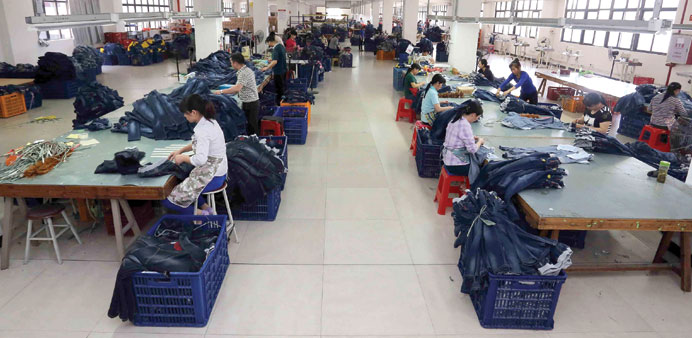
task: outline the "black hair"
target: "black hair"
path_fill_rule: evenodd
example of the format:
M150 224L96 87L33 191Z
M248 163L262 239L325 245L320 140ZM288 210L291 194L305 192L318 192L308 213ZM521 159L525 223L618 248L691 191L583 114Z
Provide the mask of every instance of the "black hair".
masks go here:
M668 85L664 96L660 103L662 103L668 98L672 96L675 97L674 91L681 89L681 87L680 83L676 82L673 82Z
M462 116L466 115L475 114L479 117L483 115L483 109L481 103L476 99L472 99L465 102L457 109L457 113L451 122L455 122L459 120Z
M246 63L245 60L244 56L240 53L236 52L231 55L231 61L244 65Z
M607 105L605 99L600 94L592 92L593 93L588 93L584 96L584 100L583 102L585 107L591 107L600 103Z
M486 59L480 59L479 61L483 66L485 68L489 68L489 67L488 63Z
M521 69L521 64L518 58L515 58L510 64L509 66L510 70L513 66L519 69Z
M442 74L435 74L430 82L427 86L425 90L426 95L433 83L440 83L444 85L446 82L446 80Z
M410 67L408 69L405 75L403 76L405 77L415 69L421 70L422 69L419 64L415 63L412 63Z
M197 94L193 94L184 98L180 104L179 109L184 113L188 113L194 110L198 111L199 113L207 119L210 120L214 119L215 113L214 104L206 100L201 96Z
M271 42L275 42L276 41L275 32L270 32L268 36L265 40L265 43Z

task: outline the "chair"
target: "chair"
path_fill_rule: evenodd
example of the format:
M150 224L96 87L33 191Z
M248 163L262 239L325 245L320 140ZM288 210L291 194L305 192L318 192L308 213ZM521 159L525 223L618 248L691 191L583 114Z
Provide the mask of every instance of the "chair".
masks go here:
M434 199L434 201L438 202L438 214L445 215L447 207L453 207L453 199L448 196L452 193L458 194L461 198L465 193L465 191L469 186L468 176L454 176L449 173L443 164L439 178L438 185Z
M263 119L260 123L260 136L283 136L284 132L280 122L271 120Z
M651 125L645 125L642 130L639 137L639 141L647 143L651 148L664 152L670 152L669 131L663 129L657 128Z
M415 112L413 108L412 109L413 101L409 100L404 97L401 97L398 104L396 119L394 120L398 121L401 118L408 118L410 122L410 123L414 123L415 119ZM406 108L406 104L408 104L410 108Z
M70 229L79 244L83 244L75 228L68 218L63 205L57 204L43 204L28 211L26 216L28 220L27 229L24 264L28 264L31 247L31 241L52 241L57 259L58 263L62 265L62 260L57 240L61 235ZM61 214L67 224L53 224L52 218ZM33 221L41 221L45 223L41 229L33 232ZM48 237L36 237L43 230ZM55 227L66 228L56 234Z
M232 214L228 197L226 191L227 185L225 181L220 188L213 191L205 192L202 193L206 198L211 208L216 212L216 206L215 195L220 192L223 196L228 217L228 223L226 227L226 233L228 237L232 233L234 234L235 242L239 244L239 240L235 229L235 225ZM196 199L194 205L194 210L198 210L198 202Z
M417 147L417 130L420 129L426 129L430 130L431 126L428 125L419 120L415 122L412 140L412 142L410 146L410 150L412 150L412 155L416 157Z

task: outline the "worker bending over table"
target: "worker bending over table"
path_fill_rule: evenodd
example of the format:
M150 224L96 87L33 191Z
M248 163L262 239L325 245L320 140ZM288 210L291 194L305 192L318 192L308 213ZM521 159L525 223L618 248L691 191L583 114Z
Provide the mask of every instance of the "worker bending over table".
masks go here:
M612 114L604 98L599 93L587 93L584 98L584 103L586 110L583 116L575 121L577 129L585 127L607 135L610 131L612 120Z
M259 134L259 108L260 108L258 92L254 72L246 66L246 62L241 53L235 53L231 55L231 65L237 72L237 79L236 84L232 87L227 89L214 91L214 94L233 94L237 93L242 105L242 110L244 111L248 124L247 131L248 135Z
M192 137L192 143L170 154L169 160L173 160L176 164L189 163L196 167L190 173L189 177L175 187L167 198L162 203L165 207L177 213L190 214L212 215L214 211L206 202L201 193L217 190L222 187L225 181L228 168L224 135L218 123L215 119L215 111L212 103L203 99L200 95L194 94L184 98L179 107L189 123L196 123ZM197 200L201 210L194 210L193 204ZM193 150L194 155L190 156L182 154Z
M447 125L445 139L442 150L444 166L450 174L457 176L468 176L470 165L470 155L476 153L480 147L485 143L484 139L474 136L472 129L471 124L477 121L483 114L483 110L481 104L475 100L470 100L461 108L451 122Z
M677 97L681 90L681 85L676 82L671 82L664 93L660 93L653 97L650 103L650 107L652 114L650 121L650 124L655 127L666 130L671 130L674 123L675 123L677 116L686 114L686 110L683 105L680 99Z
M404 79L404 88L405 98L409 100L414 100L415 96L413 93L412 89L421 87L426 84L423 82L417 83L415 76L420 72L421 68L417 63L412 63L405 74Z
M438 92L446 83L444 76L440 74L435 74L423 93L423 99L421 107L421 121L431 126L432 126L435 119L439 113L452 109L454 107L441 107L439 99ZM441 103L448 103L445 101Z
M509 66L512 73L500 86L497 90L496 96L504 96L508 95L517 88L521 88L520 99L532 104L538 104L538 92L527 72L521 70L521 65L518 58L512 61ZM515 81L515 85L504 91L501 90L513 80Z
M486 59L480 59L478 63L479 71L482 75L484 75L486 79L490 81L494 81L495 79L494 75L490 69L490 67Z

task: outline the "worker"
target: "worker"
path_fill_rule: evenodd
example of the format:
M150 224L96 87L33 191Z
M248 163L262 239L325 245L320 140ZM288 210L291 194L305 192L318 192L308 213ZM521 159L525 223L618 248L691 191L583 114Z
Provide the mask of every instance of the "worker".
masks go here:
M227 89L214 91L214 94L233 94L237 93L242 105L242 110L244 111L248 124L247 131L248 135L259 134L260 131L258 126L259 122L259 97L254 73L251 69L247 67L245 59L241 53L235 53L231 55L231 66L236 70L237 78L236 84L232 87Z
M445 139L442 152L444 166L451 175L460 176L468 176L471 161L470 155L476 153L479 148L484 144L485 140L473 135L471 124L477 121L483 114L483 110L481 104L476 100L470 100L462 106L449 124L447 125Z
M228 167L224 134L215 117L214 105L197 94L193 94L184 98L179 107L188 122L196 124L192 138L192 143L170 154L168 158L177 164L188 163L195 167L190 173L189 177L173 188L167 199L162 202L165 207L176 212L190 215L194 214L211 215L215 213L204 198L202 194L209 191L215 191L222 187L225 181ZM194 201L198 201L199 210L194 210ZM190 151L195 153L191 156L183 154Z
M423 63L427 63L428 65L432 65L436 62L431 54L427 50L422 52L422 55L415 58L415 62L422 64Z
M497 89L496 96L506 96L516 89L521 87L520 99L532 104L538 104L538 95L537 90L527 72L521 70L521 65L518 58L515 58L510 64L510 69L512 73L500 86L501 87ZM515 85L504 91L502 89L513 80L515 81Z
M416 82L415 76L420 72L421 68L417 63L413 63L408 69L404 76L404 88L405 98L409 100L414 100L415 96L411 89L416 89L426 84L423 82Z
M610 109L606 103L605 99L599 93L589 93L584 96L584 104L586 108L583 117L577 119L575 122L577 128L583 128L585 127L599 132L603 134L609 134L612 121L612 115Z
M454 107L442 107L439 100L438 91L446 84L446 80L442 74L435 74L430 82L427 86L423 95L423 99L421 109L421 121L431 126L439 113L452 109ZM441 103L447 103L446 101Z
M491 81L491 82L495 80L495 79L494 75L490 69L490 68L486 59L480 59L478 63L479 73L481 73L487 80Z
M297 38L297 34L296 30L292 29L289 32L289 36L285 43L285 47L287 52L291 53L296 51L297 47L296 38Z
M681 100L677 97L681 90L681 85L677 82L672 82L667 86L666 91L655 96L651 99L650 106L652 114L650 121L651 125L660 129L671 130L676 119L676 115L681 115L686 112Z
M265 67L261 69L262 73L272 68L273 72L273 78L276 91L276 105L280 106L284 90L285 77L287 70L287 59L285 47L281 44L279 44L274 32L271 32L265 41L272 50L271 62Z
M329 41L328 48L328 52L330 56L335 57L333 56L338 56L339 50L339 37L335 34L334 34Z

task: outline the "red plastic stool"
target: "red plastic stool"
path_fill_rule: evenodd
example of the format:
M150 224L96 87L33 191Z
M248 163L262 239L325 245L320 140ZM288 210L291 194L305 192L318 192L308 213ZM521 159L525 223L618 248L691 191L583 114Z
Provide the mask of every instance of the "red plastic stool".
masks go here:
M639 141L647 143L651 148L656 149L663 152L670 152L670 148L669 137L670 132L650 125L646 125L642 130L639 137Z
M284 135L284 132L280 122L276 121L267 120L263 120L261 121L260 132L260 136L280 136Z
M417 145L417 130L420 129L426 129L430 130L431 126L428 125L423 123L423 122L419 120L415 122L412 140L410 147L410 150L413 150L412 153L414 157L416 155Z
M396 122L397 121L401 118L409 118L410 122L410 123L414 123L415 119L415 112L412 107L413 102L412 100L408 100L403 97L399 100L396 118ZM406 108L406 107L407 102L411 108Z
M449 173L444 165L443 166L439 178L437 190L435 196L434 201L438 202L438 214L445 215L446 211L446 208L453 206L453 199L449 197L449 193L455 193L462 197L469 185L468 176L454 176ZM456 185L457 182L461 184Z

